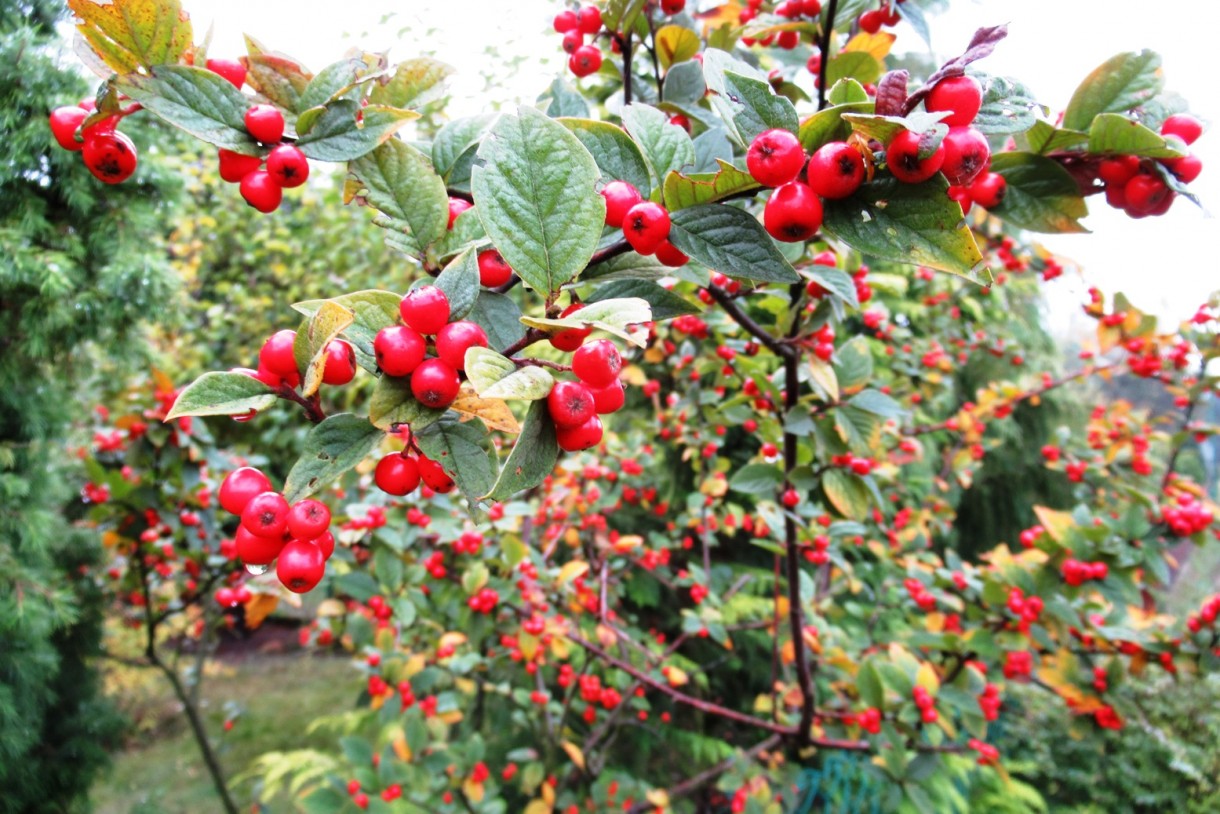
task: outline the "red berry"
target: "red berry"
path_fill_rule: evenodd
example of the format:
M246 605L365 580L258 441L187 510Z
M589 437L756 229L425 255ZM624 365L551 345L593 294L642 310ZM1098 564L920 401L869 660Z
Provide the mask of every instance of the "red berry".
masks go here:
M335 548L335 540L333 535L330 531L326 531L311 541L318 546L322 552L324 560L329 560Z
M329 509L323 502L313 499L304 499L294 504L290 507L287 519L287 530L292 537L304 540L313 540L328 530L331 520L331 514Z
M499 252L493 248L479 252L477 259L480 279L480 284L486 287L496 287L506 284L511 278L513 271L509 265L505 262Z
M859 26L863 32L874 34L878 33L887 16L880 9L875 9L864 12L858 17Z
M557 332L549 337L549 341L553 347L562 351L571 352L579 348L591 333L593 328L570 328ZM573 303L561 312L561 318L568 317L581 308L581 304Z
M808 186L820 197L833 200L848 197L856 191L863 181L865 174L863 158L860 152L846 142L830 142L819 148L811 156L806 174Z
M374 476L375 483L380 489L388 494L396 496L403 496L411 492L418 486L420 479L420 467L414 458L398 453L391 453L380 459L375 469Z
M411 375L411 390L416 399L427 407L436 408L446 408L456 399L460 386L460 379L455 369L441 359L427 359L419 365Z
M68 151L80 151L84 146L83 142L76 141L75 135L76 131L90 113L82 107L74 106L66 106L55 109L50 115L49 122L52 133L59 146Z
M573 30L564 34L561 45L562 50L566 53L571 54L573 53L584 44L584 35L579 31Z
M574 428L556 428L556 436L559 447L563 450L569 452L574 452L588 449L596 445L601 441L603 434L603 428L600 420L595 414L584 423Z
M278 143L283 137L285 125L282 113L272 105L266 104L258 104L248 109L244 117L244 122L247 130L254 139L265 144Z
M950 112L949 116L940 120L951 127L961 127L969 125L976 117L981 107L982 99L982 90L980 84L973 77L962 75L943 79L934 86L925 99L925 108L930 112Z
M808 185L794 181L777 188L772 193L764 208L764 225L768 233L777 240L788 242L806 241L816 233L823 222L823 208L819 198Z
M310 541L300 540L291 540L284 546L279 555L276 566L276 574L282 584L294 593L302 593L310 591L320 582L325 570L325 558L319 546Z
M299 373L295 356L294 349L296 335L294 331L285 329L277 332L267 339L260 350L259 357L260 367L265 367L268 371L283 377L295 376Z
M249 156L222 148L218 151L219 165L219 173L223 181L230 183L238 183L247 175L261 167L262 160L255 156Z
M556 427L565 429L580 426L595 414L595 401L592 393L583 383L571 381L560 381L555 383L547 399L548 410Z
M1161 135L1180 137L1187 145L1194 143L1203 132L1203 126L1199 120L1188 114L1176 114L1167 118L1163 123L1160 129Z
M968 187L967 191L971 200L986 209L993 209L1002 202L1006 193L1006 180L1002 175L992 172L984 172Z
M488 347L489 341L484 329L476 323L465 321L460 321L446 324L437 334L435 343L437 356L455 370L464 370L464 362L466 351L472 347Z
M240 61L232 59L214 58L208 58L205 64L207 69L217 74L230 82L240 90L245 81L247 69Z
M262 537L253 533L244 526L239 526L234 538L235 550L236 554L245 565L267 565L274 561L285 544L282 535L271 537Z
M286 531L289 506L283 495L274 491L266 491L252 497L243 509L241 517L242 526L255 535L272 538L278 538Z
M622 408L625 402L625 390L621 382L617 379L609 385L603 388L594 388L590 390L593 396L595 410L596 414L606 414L613 413Z
M349 343L340 339L330 341L326 348L326 359L323 374L323 383L334 386L345 385L352 381L355 375L356 363L355 351Z
M944 160L941 169L950 183L956 185L969 185L980 173L985 171L990 163L990 147L984 135L973 127L952 127L943 140Z
M425 456L420 456L418 463L421 478L428 487L438 493L446 493L452 490L455 485L454 481L445 471L441 464Z
M581 32L587 34L597 34L600 30L602 26L602 21L600 9L592 5L586 5L578 10L578 27Z
M1139 172L1140 160L1137 156L1130 155L1108 157L1101 160L1097 166L1098 176L1108 185L1114 184L1123 185Z
M600 193L606 201L606 210L605 221L606 225L616 228L621 228L627 212L635 205L642 202L642 196L634 186L624 181L615 181L608 182Z
M271 483L264 473L254 467L241 467L230 472L221 483L218 496L221 507L233 515L240 515L251 498L258 494L272 490Z
M900 181L907 183L917 183L928 180L940 170L945 158L945 151L943 143L937 146L936 150L926 158L919 158L921 134L904 129L891 141L886 150L886 164L892 174Z
M450 198L448 205L448 224L447 228L451 230L459 216L466 211L474 207L471 202L458 198Z
M435 286L422 286L411 291L400 301L400 313L404 322L413 330L422 335L434 335L449 322L450 304L444 291Z
M685 8L686 0L661 0L660 7L663 12L668 15L673 15L681 13Z
M615 381L622 367L622 360L617 348L611 340L599 339L584 345L575 351L571 369L582 381L594 388L607 387Z
M1136 216L1152 214L1171 193L1163 181L1154 175L1142 173L1134 177L1125 186L1124 191L1127 211Z
M267 172L278 185L284 188L295 188L305 184L309 174L309 165L306 156L297 147L290 145L280 145L272 150L266 160Z
M576 77L586 77L598 71L602 63L602 54L596 46L591 44L587 44L576 48L569 58L569 68Z
M234 607L238 604L233 589L226 587L222 587L215 592L215 600L220 606L228 608Z
M390 326L380 330L374 339L374 351L378 366L386 375L399 377L408 375L414 371L424 359L426 351L426 342L420 334L405 326Z
M624 237L636 252L642 255L652 255L668 237L671 226L669 214L666 209L659 204L648 201L644 201L631 207L624 216L623 227Z
M656 258L664 265L668 267L675 268L683 266L689 261L689 257L679 250L667 239L660 244L655 253Z
M86 134L82 149L82 157L86 166L97 179L108 184L118 184L129 178L135 171L137 164L137 154L135 146L126 135L118 132L106 133L90 132Z
M263 213L269 213L275 211L282 201L283 194L281 186L276 183L269 173L263 170L256 170L246 174L240 181L240 193L248 205Z
M553 23L553 28L558 33L565 33L578 27L579 21L577 14L574 10L566 9L556 14Z
M1162 164L1167 168L1183 183L1189 184L1195 180L1202 171L1202 161L1196 155L1190 154L1179 158L1162 160Z
M782 129L773 129L762 132L754 138L747 152L746 163L750 175L760 184L771 187L777 187L792 181L797 178L804 166L806 157L802 146L798 138L790 132Z

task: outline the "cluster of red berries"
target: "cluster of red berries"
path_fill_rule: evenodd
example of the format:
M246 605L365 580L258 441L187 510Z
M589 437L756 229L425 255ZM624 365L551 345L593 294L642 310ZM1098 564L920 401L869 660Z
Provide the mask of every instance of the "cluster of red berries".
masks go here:
M784 0L773 9L774 14L792 20L804 18L816 19L821 13L822 7L820 0ZM743 37L742 44L748 47L755 45L766 47L774 44L786 50L795 49L800 42L800 33L796 31L781 31L759 39ZM763 4L762 0L748 0L747 7L738 14L739 23L743 25L754 19L760 11Z
M1108 689L1108 677L1106 667L1098 666L1093 669L1093 674L1092 685L1095 690L1100 693L1105 693Z
M334 551L335 539L329 531L331 516L329 508L318 500L304 499L290 505L282 494L272 489L270 481L262 471L251 467L242 467L228 474L221 485L218 496L222 508L242 519L235 538L236 552L246 566L267 566L275 561L277 577L286 588L297 593L303 593L313 589L322 579L326 562Z
M60 107L51 112L48 120L55 141L64 149L73 152L80 152L85 165L98 180L108 184L118 184L128 179L136 170L138 159L136 148L130 138L117 130L118 123L122 117L138 110L139 104L103 118L82 129L82 125L97 108L93 99L84 99L79 105ZM77 142L76 135L80 129L81 140Z
M984 766L989 765L993 765L999 761L999 753L997 748L976 738L971 738L968 742L968 746L979 754L977 761L978 765Z
M491 588L483 587L467 599L468 606L477 613L490 614L494 611L499 601L499 596L498 592Z
M1105 705L1094 711L1094 718L1097 725L1104 729L1118 730L1123 727L1123 720L1111 706Z
M870 734L879 734L881 729L882 717L881 711L873 706L853 715L849 715L844 718L844 723L850 726L853 723L860 726L864 731Z
M1043 600L1037 596L1026 597L1020 588L1014 587L1010 589L1006 604L1009 611L1019 618L1019 628L1023 631L1028 631L1029 626L1038 620L1044 607Z
M240 605L245 605L253 599L253 594L245 584L234 587L225 586L218 589L215 593L214 598L218 605L224 608L234 608Z
M585 43L585 36L596 36L602 27L601 9L593 5L585 5L577 9L566 9L558 13L553 20L553 27L556 32L563 35L562 46L565 53L569 54L568 66L572 73L578 77L583 77L593 74L600 69L603 59L600 49L594 43Z
M991 683L987 683L984 688L983 692L979 695L977 699L980 710L987 721L995 721L998 717L1002 703L998 686Z
M1192 614L1187 618L1186 627L1193 633L1198 633L1204 625L1212 627L1220 613L1220 595L1215 595L1203 603L1198 614Z
M301 374L295 354L296 331L286 329L277 332L266 340L260 350L257 370L236 369L274 388L284 386L294 389L300 386ZM326 358L323 369L323 384L341 386L349 383L355 378L356 360L354 350L346 340L334 339L325 348Z
M625 239L638 254L653 255L666 266L677 267L684 265L689 259L668 240L671 227L669 212L660 204L644 200L638 190L630 183L623 181L610 181L600 192L606 203L605 224L614 228L622 228Z
M1063 562L1061 569L1061 575L1067 584L1074 587L1078 587L1087 581L1093 580L1100 581L1106 579L1109 572L1107 563L1101 562L1087 562L1070 557Z
M935 700L924 686L916 686L913 690L913 699L920 712L921 721L926 724L931 724L936 722L940 716L935 708Z
M383 374L393 377L409 376L412 394L421 404L434 409L446 409L457 397L461 383L459 372L464 370L466 351L473 346L488 348L488 338L482 327L470 321L450 321L450 303L444 291L434 286L422 286L411 291L400 301L400 315L405 325L393 325L381 329L375 338L374 347L377 362ZM428 358L429 342L424 337L433 337L432 347L436 355Z
M1046 530L1042 525L1036 525L1022 531L1019 536L1019 542L1023 547L1028 549L1033 548Z
M802 171L806 170L807 156L797 136L789 131L777 128L764 131L755 137L747 150L746 163L748 173L761 185L774 188L764 208L764 227L773 238L786 242L796 242L810 239L821 226L823 218L822 198L841 198L852 194L863 181L865 172L863 158L859 151L845 142L833 142L820 148L809 159L805 183L799 180Z
M860 457L850 453L831 456L830 465L849 469L852 473L861 476L866 476L870 474L876 466L876 462L869 458L864 457Z
M1029 677L1032 673L1033 667L1033 654L1028 651L1008 651L1005 655L1005 662L1003 666L1003 673L1006 678L1011 680L1019 678Z
M1162 509L1162 518L1175 536L1186 537L1192 536L1207 529L1214 521L1214 513L1192 495L1185 493L1179 493L1176 498L1176 505L1167 506Z
M1103 182L1107 203L1134 218L1162 215L1169 210L1176 196L1162 174L1167 171L1183 184L1190 184L1202 171L1202 162L1196 155L1189 153L1181 157L1156 161L1129 155L1112 156L1101 160L1097 166L1097 176ZM1173 143L1178 141L1189 147L1202 134L1203 126L1198 120L1188 114L1177 114L1166 118L1159 131Z
M929 612L935 609L937 601L935 596L929 592L921 582L915 578L911 577L904 580L904 586L917 606L925 612Z
M622 359L615 344L609 340L601 339L585 344L580 336L581 343L573 353L572 370L580 381L563 380L555 382L547 398L548 411L555 425L557 441L562 450L572 452L591 448L602 440L603 428L599 415L613 413L622 407L625 401L625 391L618 377L622 367ZM568 330L552 336L552 344L559 340L561 345Z
M390 495L401 497L411 493L423 482L426 487L436 493L445 494L455 489L455 482L444 469L442 465L422 454L414 455L405 450L387 454L379 460L374 472L374 482L384 492ZM414 525L426 525L418 522Z

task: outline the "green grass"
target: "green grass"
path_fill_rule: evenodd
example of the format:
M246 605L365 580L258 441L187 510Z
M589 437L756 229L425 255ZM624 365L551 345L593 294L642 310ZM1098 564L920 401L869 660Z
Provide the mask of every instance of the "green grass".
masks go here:
M268 751L313 748L336 751L335 737L326 733L306 734L305 728L316 715L334 713L351 706L360 690L361 678L346 659L298 653L287 655L264 655L247 657L237 662L212 665L203 685L204 708L209 732L228 778L243 772L254 758ZM145 734L125 752L115 755L112 769L92 789L91 798L96 814L197 814L222 810L184 716L178 716L154 732ZM247 783L231 791L240 809L249 810L252 789ZM233 702L242 710L232 730L224 734L222 724ZM168 685L164 689L166 705L173 701Z

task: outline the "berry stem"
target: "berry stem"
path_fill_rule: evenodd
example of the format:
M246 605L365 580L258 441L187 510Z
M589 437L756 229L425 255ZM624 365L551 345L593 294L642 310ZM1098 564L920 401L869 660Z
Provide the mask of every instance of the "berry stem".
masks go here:
M830 60L830 48L837 8L838 0L829 0L826 15L826 20L824 24L819 45L821 60L819 68L818 97L818 110L826 108L826 89L828 67Z
M289 386L282 384L276 392L279 397L295 402L302 406L309 421L315 424L322 422L327 417L320 405L320 400L317 394L308 399L302 396Z

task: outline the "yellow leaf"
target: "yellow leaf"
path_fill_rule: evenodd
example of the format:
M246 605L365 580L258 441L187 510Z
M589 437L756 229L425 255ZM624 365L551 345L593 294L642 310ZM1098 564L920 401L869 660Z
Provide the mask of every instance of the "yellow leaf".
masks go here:
M441 713L437 715L437 718L445 724L452 725L459 723L463 720L464 716L461 710L453 710Z
M571 760L577 767L583 771L585 770L585 759L582 750L571 742L565 740L561 742L561 746Z
M456 631L450 631L443 634L440 638L438 645L438 649L444 649L455 648L467 642L468 638L464 633Z
M836 374L831 364L820 359L810 354L810 369L812 381L826 394L828 402L839 402L840 393Z
M476 395L468 381L462 387L457 398L449 407L461 415L463 421L475 418L481 419L490 429L497 430L511 434L519 434L521 430L520 424L505 401L498 399L485 399Z
M476 783L471 778L467 778L463 783L463 791L465 795L471 802L478 803L483 799L485 792L484 785L480 782Z
M584 575L589 569L589 564L581 560L572 560L565 564L561 569L557 579L557 585L561 587Z
M939 691L940 681L935 669L929 662L922 662L916 673L915 682L916 686L920 686L927 690L930 694L934 695Z
M737 25L740 14L743 9L742 5L734 0L730 1L707 11L695 14L695 18L703 23L704 30L703 34L705 38L713 31L725 25L733 27Z
M248 628L254 629L260 626L266 618L278 606L278 596L268 593L255 593L245 607L245 623Z
M701 43L697 34L689 29L676 25L666 25L655 32L654 39L657 55L663 68L667 69L673 64L688 60L698 53Z
M623 535L617 539L613 545L613 549L618 553L625 553L643 544L643 539L638 535Z
M717 498L723 497L728 492L727 482L727 478L714 476L706 479L700 486L700 493L706 496Z
M544 783L541 790L543 799L547 804L549 806L553 806L555 802L555 798L554 787L548 783Z
M534 799L525 808L523 814L552 814L553 808L552 804L542 799ZM544 794L550 788L548 784L543 784L543 788Z
M404 736L398 735L392 742L392 747L395 754L398 759L403 762L409 762L412 758L412 753L408 745Z
M664 808L669 806L669 799L667 791L663 789L654 789L646 792L646 798L650 804L659 808Z
M670 666L664 673L671 687L681 687L688 683L689 679L687 673L678 667Z
M316 611L316 616L321 617L335 617L345 615L346 609L344 605L340 600L332 598L328 598L320 602Z
M1062 544L1068 532L1075 524L1070 513L1053 509L1043 506L1034 506L1034 512L1040 523L1046 530L1049 536L1056 542Z
M896 38L894 34L886 32L880 32L872 35L866 32L861 32L850 39L842 51L852 51L868 53L880 61L888 55Z
M119 74L132 73L141 68L148 69L158 65L177 64L192 46L192 29L188 14L182 11L177 0L112 0L103 4L97 0L69 0L68 5L77 17L77 30L103 62Z
M521 632L518 637L518 646L524 657L527 662L532 662L537 653L540 641L538 637L527 633Z

